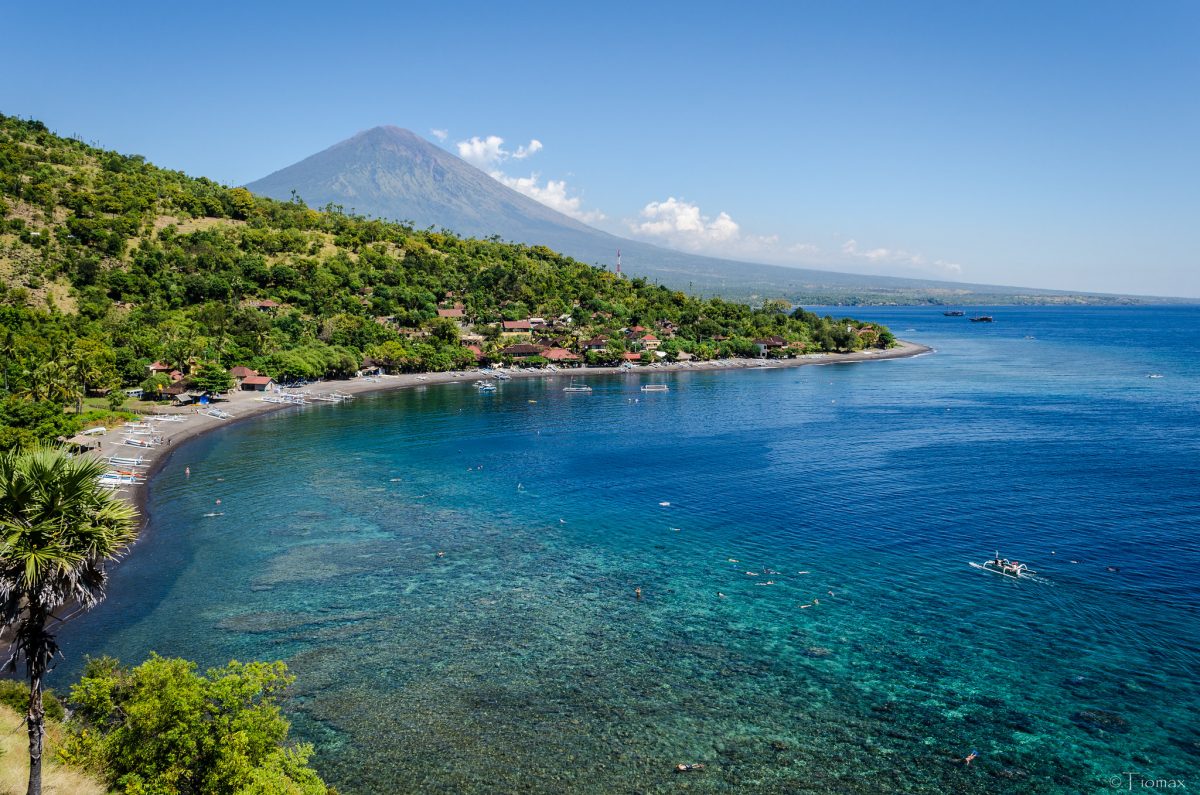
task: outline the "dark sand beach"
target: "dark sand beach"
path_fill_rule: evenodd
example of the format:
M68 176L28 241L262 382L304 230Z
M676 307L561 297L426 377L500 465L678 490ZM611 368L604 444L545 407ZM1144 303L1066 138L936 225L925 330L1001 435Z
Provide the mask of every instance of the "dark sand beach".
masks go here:
M158 407L146 412L147 416L172 414L184 417L184 421L166 424L160 429L164 444L151 448L137 448L124 444L122 430L118 427L102 438L97 454L106 459L111 456L141 457L145 463L145 478L140 483L121 490L141 511L145 522L146 485L170 458L181 443L216 428L274 411L297 408L297 404L275 403L262 400L264 392L232 391L217 406L230 415L227 420L200 413L198 407ZM572 379L584 376L630 373L645 374L664 372L783 368L851 363L911 357L931 352L932 348L899 339L897 346L887 350L872 350L841 354L833 353L813 354L791 359L724 359L701 362L660 363L637 366L629 370L618 367L567 368L557 370L508 368L504 372L512 378ZM486 375L478 369L431 373L415 373L315 382L295 390L284 390L290 393L323 396L335 393L354 395L422 386L465 382L470 383Z

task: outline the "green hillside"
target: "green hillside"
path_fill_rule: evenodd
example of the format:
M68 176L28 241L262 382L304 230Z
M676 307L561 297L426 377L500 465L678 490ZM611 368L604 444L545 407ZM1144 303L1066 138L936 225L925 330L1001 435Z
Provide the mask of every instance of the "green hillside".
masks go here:
M52 134L40 122L0 116L0 397L0 427L35 429L39 437L73 430L62 418L61 405L85 408L84 395L113 394L146 381L148 365L158 359L192 378L240 364L279 379L348 376L368 358L390 370L445 370L510 359L504 347L522 341L582 354L580 342L603 335L607 347L586 354L591 362L610 362L642 347L629 328L659 335L662 352L670 359L687 353L701 359L758 353L755 338L776 337L783 343L772 356L890 344L887 329L844 319L820 318L776 301L757 309L717 299L700 300L638 279L625 279L541 247L458 237L449 232L419 229L265 198ZM500 321L546 318L527 338L501 337ZM29 440L0 429L0 449Z

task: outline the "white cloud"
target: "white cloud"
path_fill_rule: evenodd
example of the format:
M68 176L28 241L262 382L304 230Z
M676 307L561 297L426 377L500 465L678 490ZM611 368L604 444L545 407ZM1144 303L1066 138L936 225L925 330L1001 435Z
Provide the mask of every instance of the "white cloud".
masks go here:
M878 248L860 249L856 240L850 238L841 245L842 254L852 258L864 259L872 263L896 264L927 271L942 275L962 275L963 269L960 264L940 259L931 260L921 254L898 249Z
M441 142L445 142L448 136L448 130L444 129L433 128L430 131L431 134Z
M509 153L502 148L503 139L493 135L482 138L476 136L466 141L461 141L456 144L459 156L464 160L481 168L487 167L507 157Z
M542 143L536 139L532 139L527 147L523 146L519 146L516 152L511 156L515 159L521 160L531 156L543 148Z
M503 138L493 135L484 137L474 136L467 140L457 142L456 146L460 157L483 170L508 159L524 160L542 149L543 145L538 139L531 139L528 145L518 146L515 152L505 149Z
M530 197L551 208L578 220L588 223L592 223L604 220L606 216L598 210L583 210L581 197L569 195L567 184L564 180L547 180L544 186L539 184L540 175L535 173L527 177L511 177L497 170L490 172L491 176L503 184L521 193Z
M782 264L853 270L868 269L875 272L894 270L921 271L944 278L959 277L964 270L960 264L899 249L860 246L856 239L846 239L838 251L824 251L816 245L804 242L781 242L779 235L748 235L728 213L720 212L714 217L704 214L699 205L673 197L666 200L647 203L637 219L626 223L634 236L649 239L675 249L721 256Z
M514 152L505 148L503 138L493 135L484 137L476 136L456 144L459 157L488 172L490 176L505 185L559 212L586 223L592 223L604 220L606 216L600 210L584 210L581 196L572 195L565 180L548 180L542 185L540 175L535 172L526 177L512 177L496 167L505 160L526 160L544 148L543 142L533 137L527 145L519 145Z
M703 215L698 205L670 197L666 201L648 203L640 212L641 220L629 223L631 231L642 236L662 239L671 245L697 250L716 244L721 244L738 239L741 234L739 225L725 212L721 212L714 218Z

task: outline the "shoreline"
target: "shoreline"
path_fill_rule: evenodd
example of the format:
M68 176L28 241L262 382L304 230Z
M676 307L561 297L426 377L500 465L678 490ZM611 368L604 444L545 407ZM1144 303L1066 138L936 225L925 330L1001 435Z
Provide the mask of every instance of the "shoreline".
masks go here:
M106 460L111 456L141 456L145 461L145 474L141 481L117 492L137 508L139 516L138 542L145 536L150 517L147 508L149 483L167 463L181 445L215 429L295 406L290 404L264 402L259 399L265 393L235 391L217 405L232 415L229 419L220 419L197 413L196 408L157 410L148 411L144 416L167 415L184 416L185 422L163 426L159 432L169 443L158 447L141 449L125 445L115 439L123 432L113 428L112 443L104 436L97 457ZM554 372L538 369L505 371L513 379L566 377L570 379L593 375L607 375L632 373L731 370L759 370L842 364L914 357L935 351L930 347L898 339L896 348L884 350L876 349L851 353L827 353L789 359L729 359L684 363L661 363L657 366L640 366L628 371L619 366L566 368ZM318 396L338 392L355 396L415 387L470 382L482 377L478 370L414 373L318 382L305 386L302 391Z

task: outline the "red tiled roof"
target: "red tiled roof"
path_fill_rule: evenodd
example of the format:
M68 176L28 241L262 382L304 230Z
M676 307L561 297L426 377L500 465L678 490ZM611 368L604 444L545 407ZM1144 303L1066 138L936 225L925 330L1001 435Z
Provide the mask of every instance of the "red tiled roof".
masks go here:
M156 361L147 367L151 371L159 371L168 372L175 368L165 364L160 361Z
M544 351L542 354L545 358L551 361L576 361L580 359L578 355L568 350L561 348L551 348Z
M502 323L503 330L530 330L531 326L529 320L504 321Z
M455 307L457 308L441 309L437 310L438 316L442 318L462 318L464 315L463 309Z
M655 335L648 333L639 338L644 341L656 341L659 339Z
M506 347L501 350L501 354L515 356L526 356L541 355L544 350L543 346L530 344L519 344Z
M276 308L282 305L270 299L252 302L252 306L263 308Z
M250 368L238 365L230 369L230 374L236 378L243 378L257 376L258 372Z
M484 355L482 349L477 345L472 345L465 346L467 350L471 351L475 356L476 360L483 358Z
M270 384L273 380L270 376L255 375L246 377L243 381L243 384L258 385L265 385Z
M630 352L628 353L624 353L621 358L626 361L641 361L641 354L637 353Z

